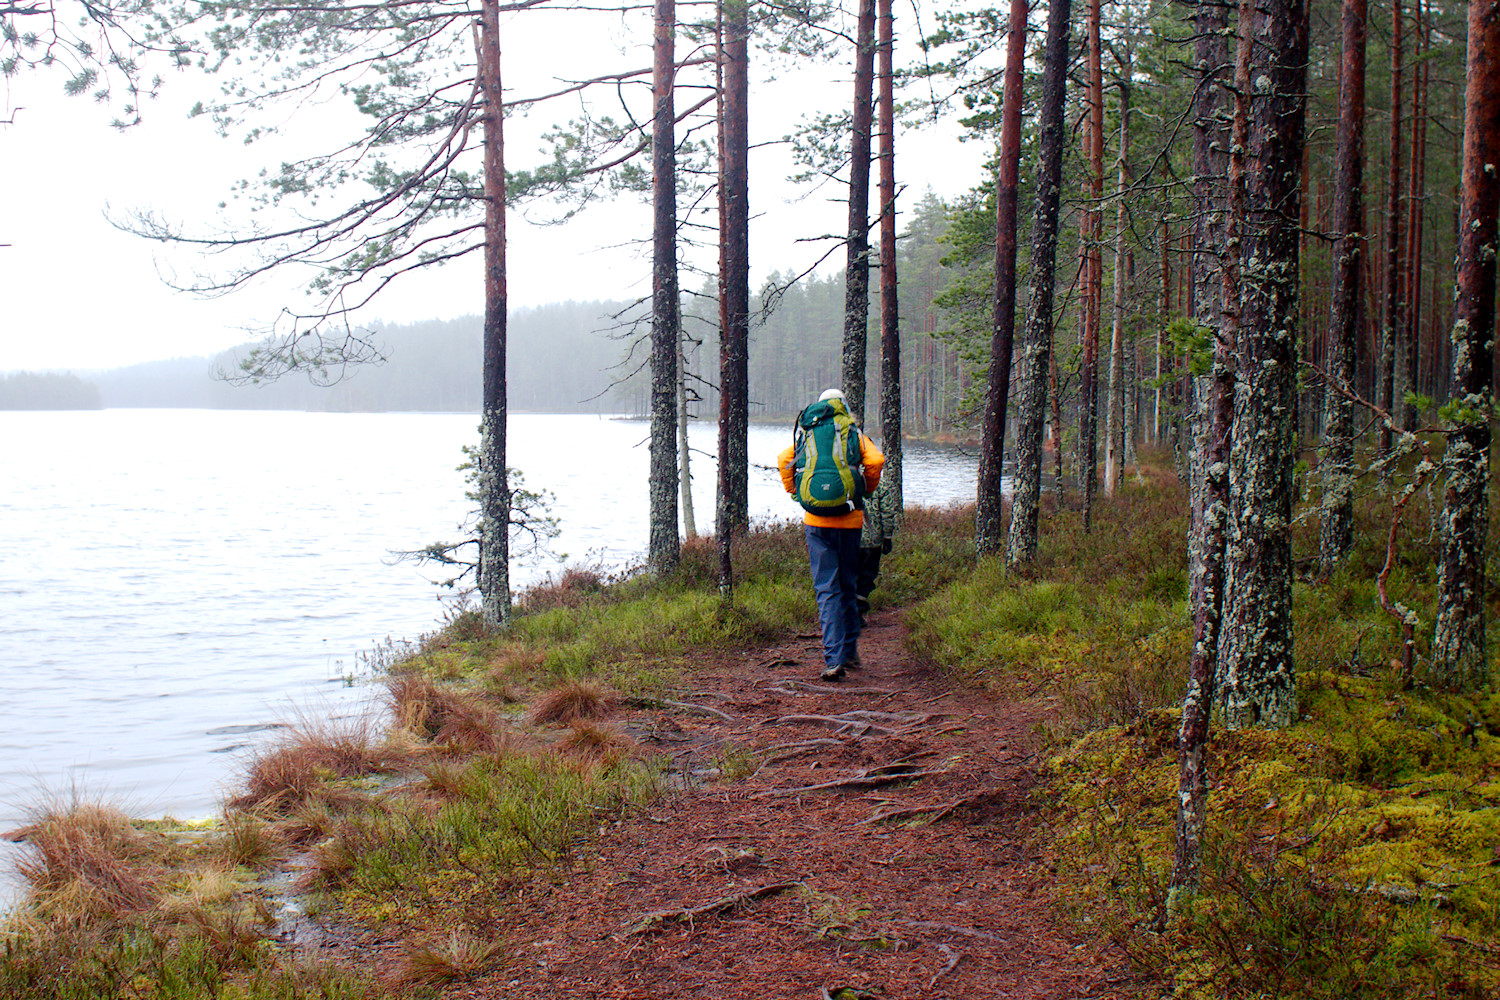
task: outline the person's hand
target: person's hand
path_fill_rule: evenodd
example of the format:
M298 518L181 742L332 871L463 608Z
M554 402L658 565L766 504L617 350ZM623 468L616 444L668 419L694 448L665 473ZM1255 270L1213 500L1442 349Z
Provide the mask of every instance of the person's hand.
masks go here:
M882 554L889 554L892 550L892 538L888 536L882 538L881 548Z

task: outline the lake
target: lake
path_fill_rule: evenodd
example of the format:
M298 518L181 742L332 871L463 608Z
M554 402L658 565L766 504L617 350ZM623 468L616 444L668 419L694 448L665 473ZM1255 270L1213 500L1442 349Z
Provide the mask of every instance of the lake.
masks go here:
M421 566L393 560L391 553L457 537L466 512L461 447L477 441L477 416L470 414L345 414L268 411L106 410L77 412L0 412L0 685L0 831L11 829L40 799L77 793L118 803L133 814L189 818L213 814L248 751L278 724L304 712L319 716L364 712L374 696L363 657L385 640L413 639L438 627L444 608ZM647 541L647 423L601 416L515 414L509 422L509 457L529 488L552 491L563 534L551 546L570 561L617 569L641 562ZM973 500L975 454L908 443L904 479L908 504L941 506ZM750 431L750 505L755 520L800 518L771 465L790 438L790 426L756 425ZM716 430L696 423L689 434L697 463L693 493L700 530L712 530L715 470ZM515 565L511 579L518 589L558 571L559 562L541 558Z

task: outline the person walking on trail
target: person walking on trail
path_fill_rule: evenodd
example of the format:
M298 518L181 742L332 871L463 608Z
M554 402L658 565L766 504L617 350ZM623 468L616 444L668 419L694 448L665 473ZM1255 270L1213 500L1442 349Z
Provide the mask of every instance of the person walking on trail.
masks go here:
M857 606L861 531L864 521L864 498L877 489L886 457L853 422L840 389L829 389L797 416L792 445L780 452L777 463L785 490L804 507L804 530L822 630L825 666L820 675L823 680L836 681L860 664L857 645L862 620Z

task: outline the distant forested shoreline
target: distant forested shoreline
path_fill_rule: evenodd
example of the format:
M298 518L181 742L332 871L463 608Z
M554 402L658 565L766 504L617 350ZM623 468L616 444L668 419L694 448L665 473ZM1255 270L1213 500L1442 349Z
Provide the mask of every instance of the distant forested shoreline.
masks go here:
M0 376L0 410L100 410L104 405L98 385L72 374L19 372Z

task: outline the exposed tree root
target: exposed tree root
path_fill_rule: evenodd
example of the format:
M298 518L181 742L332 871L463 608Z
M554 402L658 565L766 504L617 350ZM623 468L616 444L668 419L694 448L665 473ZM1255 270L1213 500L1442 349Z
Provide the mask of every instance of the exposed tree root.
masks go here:
M852 777L812 785L781 789L773 789L755 796L759 798L787 795L817 790L848 787L875 787L900 781L948 773L948 769L934 769L924 770L914 763L898 762L866 770Z
M920 920L901 919L895 922L908 926L923 930L946 933L988 941L1001 942L1006 941L1002 936L972 928L963 927L940 922Z
M945 718L947 713L882 712L855 710L834 716L793 714L768 720L765 724L794 724L801 723L829 725L836 727L837 734L849 731L859 736L874 732L890 736L903 735L926 727L931 720ZM891 725L881 725L882 721L897 724L901 727L896 729Z
M769 692L790 695L804 694L875 695L892 695L900 693L890 689L862 687L834 687L823 685L817 685L795 679L788 678L779 681L765 689Z
M672 708L714 716L729 722L736 722L735 718L717 709L706 706L665 699L634 697L623 699L621 703L634 707L651 709Z
M643 915L628 931L629 935L645 934L659 929L668 922L692 921L700 917L709 916L804 885L800 880L767 885L720 898L702 906L681 909L656 911Z
M934 946L948 959L947 965L930 979L928 988L932 989L942 977L953 971L963 957L962 953L943 943L938 943Z
M980 802L997 794L999 789L986 789L948 802L894 809L880 812L862 821L861 826L884 822L888 822L931 814L929 822L935 823L951 814L957 809Z

